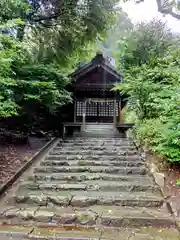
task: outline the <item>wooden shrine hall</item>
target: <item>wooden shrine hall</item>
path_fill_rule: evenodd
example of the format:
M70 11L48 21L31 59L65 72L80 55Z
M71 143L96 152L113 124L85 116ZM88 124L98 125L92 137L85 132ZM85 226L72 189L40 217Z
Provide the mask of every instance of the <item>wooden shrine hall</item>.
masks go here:
M83 122L83 114L84 114L86 122L103 123L112 123L116 124L120 123L121 115L120 117L122 107L124 107L124 102L122 96L115 92L111 90L116 83L120 83L122 80L122 76L118 74L114 68L108 62L106 58L104 58L102 54L97 54L90 63L83 65L85 66L80 67L71 75L72 79L73 86L74 102L74 122Z
M98 53L91 61L91 62L77 68L75 72L71 74L72 82L72 88L74 104L74 123L65 123L65 126L80 126L83 124L97 123L99 124L103 123L114 124L116 127L123 123L121 114L126 102L125 96L112 90L115 84L120 83L123 81L122 77L102 54Z

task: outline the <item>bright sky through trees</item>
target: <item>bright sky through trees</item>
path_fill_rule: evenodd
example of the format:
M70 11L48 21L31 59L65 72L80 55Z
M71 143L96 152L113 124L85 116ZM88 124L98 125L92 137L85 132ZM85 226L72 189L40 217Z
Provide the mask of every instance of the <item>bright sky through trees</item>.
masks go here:
M180 20L178 20L168 15L165 16L157 11L157 7L156 0L145 0L144 2L137 4L136 4L131 1L123 4L121 3L120 2L120 6L122 6L124 11L127 12L132 21L133 22L137 22L146 20L148 21L153 19L154 18L162 19L163 21L167 21L167 23L168 27L172 29L175 32L180 32Z

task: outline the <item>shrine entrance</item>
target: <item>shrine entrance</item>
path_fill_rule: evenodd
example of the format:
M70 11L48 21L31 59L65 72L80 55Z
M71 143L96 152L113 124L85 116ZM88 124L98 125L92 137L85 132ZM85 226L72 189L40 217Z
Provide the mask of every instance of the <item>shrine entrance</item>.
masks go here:
M64 123L63 136L68 135L73 135L74 132L78 132L89 127L95 126L99 129L106 127L106 124L113 131L112 129L117 129L123 133L133 125L125 124L124 125L123 110L127 102L127 95L123 93L119 92L113 91L114 86L123 82L123 78L115 69L103 54L99 53L88 63L79 65L79 67L70 75L71 79L71 84L69 87L72 94L73 104L71 105L72 107L73 114L67 111L67 115L71 115L71 120Z
M85 114L85 121L87 122L106 123L113 123L114 121L114 116L118 117L119 113L119 111L120 103L116 101L113 99L101 99L93 98L89 98L82 101L77 101L76 104L77 104L76 109L76 120L81 122L82 120L83 114Z
M81 66L76 71L71 74L72 82L72 86L74 109L74 123L80 124L91 123L112 123L116 125L120 123L121 111L125 104L125 100L124 96L119 93L111 90L115 84L120 84L123 80L121 74L117 73L113 66L110 65L102 54L97 54L92 60L91 62Z

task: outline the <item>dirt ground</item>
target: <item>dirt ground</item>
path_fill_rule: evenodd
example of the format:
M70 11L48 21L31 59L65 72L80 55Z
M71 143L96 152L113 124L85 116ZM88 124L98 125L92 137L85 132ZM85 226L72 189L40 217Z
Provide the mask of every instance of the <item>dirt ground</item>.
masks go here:
M19 145L7 144L9 145L0 145L0 186L2 185L16 173L25 163L26 162L37 152L47 143L47 140L40 138L34 137L30 137L27 144Z

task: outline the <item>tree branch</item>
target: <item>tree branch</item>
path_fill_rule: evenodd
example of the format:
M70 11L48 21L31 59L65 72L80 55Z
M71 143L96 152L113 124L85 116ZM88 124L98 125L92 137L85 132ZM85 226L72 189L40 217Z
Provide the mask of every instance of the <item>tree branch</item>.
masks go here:
M164 0L156 0L158 9L159 12L164 14L168 14L177 19L180 19L180 14L173 12L173 11L172 7L170 7L164 6L164 2L165 4Z
M38 16L37 18L35 17L31 19L30 20L30 21L36 23L34 22L39 22L49 20L54 20L58 18L60 14L61 13L56 13L58 14L54 14L49 16Z

